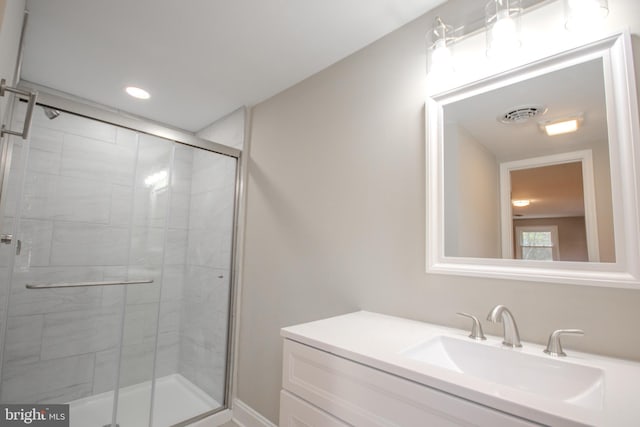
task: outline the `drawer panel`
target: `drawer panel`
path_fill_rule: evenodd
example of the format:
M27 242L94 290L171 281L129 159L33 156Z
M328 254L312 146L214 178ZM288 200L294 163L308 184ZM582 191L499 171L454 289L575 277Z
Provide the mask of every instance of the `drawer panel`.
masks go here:
M539 425L410 381L336 356L285 338L284 343L283 378L283 388L327 412L354 426L387 427L391 426L414 427L436 426L441 427L473 426L512 427L531 427Z
M349 425L344 423L336 418L286 391L282 390L280 398L280 427L349 427Z

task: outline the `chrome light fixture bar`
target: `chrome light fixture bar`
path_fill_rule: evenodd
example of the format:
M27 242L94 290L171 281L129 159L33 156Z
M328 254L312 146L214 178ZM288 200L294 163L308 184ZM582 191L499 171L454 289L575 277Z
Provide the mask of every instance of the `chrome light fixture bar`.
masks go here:
M485 30L486 26L486 4L479 2L479 5L478 9L472 10L465 16L472 18L459 27L455 27L455 32L458 39L467 37L469 36ZM554 2L558 0L520 0L521 7L524 13Z
M503 57L512 53L521 46L520 35L520 16L525 13L560 0L490 0L483 9L472 11L466 16L479 17L456 27L445 24L442 18L437 17L435 24L427 36L428 50L428 59L427 68L430 75L454 71L454 57L452 49L454 44L463 39L482 31L486 31L487 43L487 56L492 57ZM592 28L602 22L608 15L609 11L608 0L562 0L565 7L565 28L572 31Z
M456 27L446 24L440 16L436 17L434 25L427 34L427 67L428 73L431 77L444 76L448 73L455 71L453 47L456 42L487 28L487 9L497 10L490 14L490 20L497 40L504 40L500 33L509 32L510 22L504 18L512 18L512 13L504 11L503 3L509 3L509 8L513 8L516 3L520 13L524 10L529 10L557 0L493 0L482 9L470 13L469 16L476 16L480 18ZM501 6L499 17L496 5ZM517 29L519 23L515 21Z

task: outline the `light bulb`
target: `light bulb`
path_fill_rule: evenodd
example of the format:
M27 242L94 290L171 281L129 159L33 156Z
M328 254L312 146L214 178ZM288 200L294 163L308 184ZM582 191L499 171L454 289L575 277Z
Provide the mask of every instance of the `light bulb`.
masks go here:
M568 30L575 31L582 31L591 29L603 21L608 16L608 4L606 0L566 0L566 19L565 26Z
M522 9L520 0L492 0L485 6L485 18L487 41L487 56L492 57L505 57L512 54L521 46L520 35L520 18L522 13Z
M513 200L511 204L515 207L526 207L530 205L530 200Z
M454 71L453 62L453 56L450 48L446 44L445 40L441 39L436 42L433 49L431 53L431 60L430 73L437 74L442 74Z
M491 30L491 41L488 51L489 56L499 55L503 55L520 47L516 22L509 16L508 9L499 11L494 24Z
M436 17L434 26L430 32L430 36L427 41L431 43L428 49L428 73L430 77L439 80L446 79L450 74L454 72L454 65L453 53L451 47L455 40L453 27L444 23L440 17Z

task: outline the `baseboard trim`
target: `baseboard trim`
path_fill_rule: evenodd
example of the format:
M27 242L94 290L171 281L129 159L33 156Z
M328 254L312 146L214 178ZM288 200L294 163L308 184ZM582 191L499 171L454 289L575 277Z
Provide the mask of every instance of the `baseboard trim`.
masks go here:
M232 406L232 421L242 427L278 427L274 424L245 403L238 399L234 399Z

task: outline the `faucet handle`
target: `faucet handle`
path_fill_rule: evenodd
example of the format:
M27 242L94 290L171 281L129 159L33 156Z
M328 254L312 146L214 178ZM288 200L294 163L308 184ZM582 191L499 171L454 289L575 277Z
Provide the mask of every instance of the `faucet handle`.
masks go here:
M566 357L567 355L563 351L560 339L561 335L583 335L586 333L582 330L578 329L561 329L555 331L550 335L546 349L545 348L544 353L557 357Z
M481 323L477 317L468 313L459 312L455 314L472 319L473 323L471 331L469 337L476 340L486 340L486 337L484 335Z

